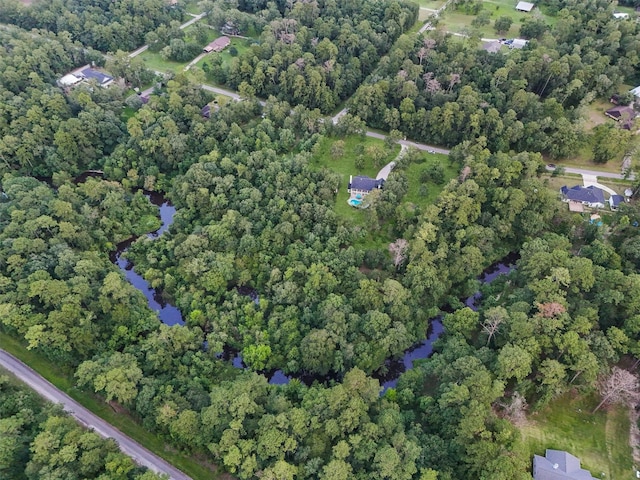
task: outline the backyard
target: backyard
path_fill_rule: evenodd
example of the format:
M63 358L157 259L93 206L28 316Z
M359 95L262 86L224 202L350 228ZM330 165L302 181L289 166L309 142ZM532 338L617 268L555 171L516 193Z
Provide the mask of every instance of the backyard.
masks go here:
M629 443L630 420L627 407L617 406L591 413L599 400L593 395L578 395L573 391L555 400L543 410L530 416L526 425L520 427L523 445L530 458L535 454L544 456L546 448L564 450L578 457L582 463L582 467L590 470L594 477L611 479L636 478L633 468L632 453Z
M335 211L339 216L348 220L353 224L365 225L367 221L366 215L363 211L350 206L347 202L349 195L347 188L350 175L366 175L374 178L381 168L396 157L400 151L400 146L396 145L390 150L386 149L382 140L352 135L343 139L333 138L323 138L314 153L311 165L319 169L326 168L340 175L340 183L336 200ZM385 150L385 155L376 166L373 161L365 152L371 147ZM341 139L344 143L341 155L332 155L332 146ZM356 160L361 154L364 161L362 168L356 169Z

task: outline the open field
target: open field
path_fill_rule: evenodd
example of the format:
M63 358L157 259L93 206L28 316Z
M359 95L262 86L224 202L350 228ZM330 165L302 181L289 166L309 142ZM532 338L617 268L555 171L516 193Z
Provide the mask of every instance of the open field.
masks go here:
M207 480L221 478L230 478L218 473L212 468L200 463L198 459L178 452L168 447L160 437L150 432L137 423L133 418L123 412L114 410L96 396L75 388L72 379L72 372L68 370L63 370L35 352L27 350L20 342L6 334L0 332L0 347L24 362L58 388L121 431L190 476L195 480Z
M551 402L547 408L530 416L528 424L520 428L523 444L531 459L533 454L544 455L546 448L565 450L579 458L583 467L591 471L594 478L623 479L635 478L633 467L631 447L629 445L629 434L630 422L627 409L621 406L611 407L607 410L601 410L594 414L590 414L599 401L594 395L586 396L569 393Z
M353 135L343 139L335 138L326 138L322 139L312 158L311 167L319 169L326 168L340 175L341 182L338 191L335 207L335 211L340 217L344 218L357 225L365 225L367 221L366 211L349 206L347 202L349 195L347 189L350 175L367 175L374 178L379 170L398 155L400 148L397 144L392 150L388 151L386 156L378 166L374 165L372 160L364 152L364 167L356 170L355 161L359 154L357 150L362 146L363 150L374 145L384 148L384 142L377 139ZM340 139L344 141L343 155L337 158L332 157L331 146Z
M530 18L543 18L547 24L553 25L555 22L555 18L547 15L537 7L531 12L520 12L515 10L516 0L485 0L483 10L490 13L490 24L478 27L473 27L472 22L476 15L468 14L461 10L454 10L450 8L442 14L440 23L449 31L460 33L464 33L469 30L477 30L482 38L496 38L500 37L511 38L518 37L519 33L520 27L524 21ZM513 22L508 32L497 34L493 27L495 20L502 16L507 16L511 18Z

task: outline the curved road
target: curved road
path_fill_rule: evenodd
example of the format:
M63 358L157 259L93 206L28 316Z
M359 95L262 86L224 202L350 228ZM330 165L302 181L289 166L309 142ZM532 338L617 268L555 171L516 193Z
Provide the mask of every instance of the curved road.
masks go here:
M0 366L12 373L29 387L48 401L58 404L62 404L64 409L80 423L85 426L92 429L104 438L112 438L116 440L121 450L139 464L159 474L165 475L174 480L191 480L191 478L142 446L88 410L50 383L29 367L5 351L0 348Z

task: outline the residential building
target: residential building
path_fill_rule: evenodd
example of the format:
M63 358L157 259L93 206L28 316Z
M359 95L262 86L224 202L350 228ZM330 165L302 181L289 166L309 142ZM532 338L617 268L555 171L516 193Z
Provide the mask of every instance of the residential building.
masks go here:
M64 76L58 80L58 84L63 87L71 87L83 82L93 80L100 86L105 88L109 86L113 83L114 79L113 77L100 71L90 67L88 65Z
M577 185L570 188L564 185L560 190L564 202L573 202L580 203L591 208L604 208L605 204L604 191L599 188L592 185L587 187L581 185Z
M377 189L381 189L384 184L385 180L383 179L374 179L370 177L366 176L355 176L357 177L350 176L350 179L348 187L348 191L352 197L359 195L363 196L369 194L372 190Z
M608 201L610 206L611 210L617 210L617 209L620 204L625 202L625 198L623 196L619 195L611 195Z
M230 45L231 41L227 36L221 36L216 39L203 48L204 53L216 52L220 52Z
M582 469L578 458L564 451L546 449L545 457L534 455L533 461L533 476L534 480L596 480L587 469Z

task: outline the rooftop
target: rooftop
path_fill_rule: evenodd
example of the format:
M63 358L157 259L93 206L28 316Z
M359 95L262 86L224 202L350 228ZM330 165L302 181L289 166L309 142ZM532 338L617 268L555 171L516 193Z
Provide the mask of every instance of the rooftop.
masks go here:
M370 177L366 176L357 176L352 178L349 188L352 189L364 191L370 191L377 188L381 188L385 181L381 179L374 179Z
M520 1L515 8L519 11L530 12L535 6L533 3L522 1Z
M599 188L592 185L587 187L584 187L580 185L575 186L570 188L564 185L561 189L562 194L568 199L579 202L583 202L592 204L599 203L604 204L604 192Z
M580 464L580 460L576 457L564 451L546 449L545 458L534 454L533 465L533 474L534 480L564 480L568 479L577 480L595 480L587 470L581 468Z
M214 51L215 52L219 52L223 50L231 43L230 39L226 36L221 36L216 39L203 48L203 51L207 53Z
M110 76L92 68L86 68L80 72L82 76L86 79L92 79L96 80L99 85L103 86L107 86L113 81L113 77Z

